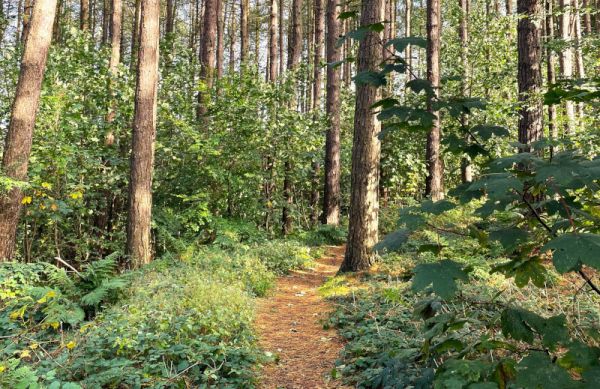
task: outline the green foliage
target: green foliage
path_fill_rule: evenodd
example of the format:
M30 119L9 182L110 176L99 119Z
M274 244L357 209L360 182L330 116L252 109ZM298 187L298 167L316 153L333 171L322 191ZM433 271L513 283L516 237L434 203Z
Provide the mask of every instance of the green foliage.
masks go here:
M412 286L415 291L421 291L431 285L434 292L438 295L444 298L451 298L457 291L456 280L460 279L466 281L467 275L458 263L447 260L436 263L426 264L420 264L414 269L415 275L413 281Z

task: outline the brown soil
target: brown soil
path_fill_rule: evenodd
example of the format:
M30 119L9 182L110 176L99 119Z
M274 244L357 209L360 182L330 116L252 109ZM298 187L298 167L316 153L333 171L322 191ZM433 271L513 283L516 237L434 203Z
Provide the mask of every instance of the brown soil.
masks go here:
M343 345L335 330L324 330L323 323L332 308L329 303L318 294L318 288L330 277L335 275L343 258L344 247L330 247L326 256L318 260L314 269L294 272L286 276L279 278L274 295L259 302L256 324L260 345L264 350L278 356L277 361L264 367L261 377L260 388L284 388L288 389L307 388L344 388L342 384L331 379L329 374Z

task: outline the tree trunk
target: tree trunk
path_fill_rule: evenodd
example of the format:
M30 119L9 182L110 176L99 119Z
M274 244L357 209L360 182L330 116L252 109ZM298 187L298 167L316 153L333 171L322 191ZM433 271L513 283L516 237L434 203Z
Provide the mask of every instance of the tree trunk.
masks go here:
M202 83L201 90L198 94L197 118L200 119L204 118L207 112L208 101L213 83L215 68L215 55L217 35L218 13L218 4L219 0L206 0L204 3L204 13L201 44L200 51L200 79Z
M441 153L441 132L439 112L434 107L434 102L439 97L440 79L441 13L440 0L428 0L427 3L427 77L433 88L433 96L429 96L427 105L428 109L435 117L433 127L430 131L427 138L426 153L426 162L428 174L426 181L426 196L430 196L432 200L436 201L444 198L443 178L444 168Z
M542 55L541 42L541 34L539 26L539 20L541 16L541 0L519 0L517 4L517 11L520 17L517 30L518 36L518 79L519 101L522 105L520 113L518 141L525 146L520 149L524 152L529 152L531 143L541 139L543 135L542 123L543 111L542 101L538 97L542 87L541 70L541 59Z
M22 40L22 33L21 28L22 24L23 12L23 0L19 0L18 6L17 9L17 20L15 32L15 46L17 46Z
M583 0L583 7L585 11L584 14L584 30L586 35L588 35L592 33L592 21L590 9L590 0Z
M559 17L559 29L560 37L568 46L559 52L559 61L561 76L562 78L569 79L573 77L573 50L571 46L571 0L559 0L559 3L561 10ZM575 126L575 116L574 103L571 101L565 101L565 113L566 117L565 128L565 134L572 134Z
M248 58L249 48L249 35L248 20L249 4L249 0L241 0L240 7L240 40L240 63L242 64L246 62Z
M127 253L133 267L137 268L150 262L152 258L151 235L152 189L152 178L154 159L154 145L156 125L158 75L160 24L160 0L142 0L141 6L142 10L136 91L130 169L129 200L129 208L127 230Z
M29 32L31 17L32 19L32 12L34 5L34 0L24 0L24 5L22 17L22 26L21 43L25 43Z
M63 0L58 0L57 3L56 10L53 27L53 34L52 43L56 44L60 44L61 38L61 17L63 6ZM2 39L1 35L0 34L0 43Z
M549 42L553 40L555 34L554 27L553 4L554 0L546 0L546 31L547 41ZM546 50L547 60L547 80L549 85L556 84L556 75L555 71L556 63L556 59L553 50L547 46ZM553 103L548 106L548 130L549 138L553 140L558 139L558 129L556 125L556 118L557 114L556 107ZM555 151L555 147L551 146L550 151L552 156Z
M102 38L102 44L104 45L108 44L110 35L110 20L111 16L110 5L110 0L103 0L103 11Z
M132 28L131 51L130 69L133 71L137 65L138 54L139 42L141 14L141 0L135 0L134 18Z
M166 35L171 35L174 31L175 22L176 4L176 0L167 0L166 17L165 31Z
M89 30L90 8L90 0L81 0L80 3L80 29L83 31L87 31Z
M288 64L287 62L288 71L293 72L299 65L302 52L302 5L302 0L292 0L291 19L291 29L290 38L288 42ZM292 161L288 159L284 164L284 185L283 189L284 205L282 211L282 233L286 235L292 232L293 220L290 213L290 209L293 204L292 185L292 170L293 168ZM292 98L290 105L292 110L296 109L297 103L296 98Z
M279 32L278 36L279 58L279 74L283 74L284 70L284 0L279 0L279 26L278 24Z
M216 62L216 78L220 80L223 76L224 56L224 36L225 14L224 16L225 9L223 1L217 1L217 39Z
M512 15L514 11L513 8L513 0L506 0L506 15Z
M22 58L20 72L11 113L9 126L6 137L2 162L2 170L6 178L17 181L26 181L33 134L48 51L51 42L53 26L56 10L57 0L36 0L31 17L28 21L29 36L26 40ZM0 260L11 260L14 254L16 234L21 208L23 192L15 186L6 192L0 194Z
M324 0L314 0L315 26L314 33L315 48L313 66L314 75L313 92L314 97L312 109L315 120L318 121L322 98L322 84L323 80L321 63L323 58L325 22L325 13ZM310 222L312 226L316 225L319 220L319 196L320 198L319 182L320 162L315 159L312 164L313 175L310 204L311 213L310 216Z
M278 50L277 46L279 41L278 36L278 0L270 0L270 7L269 30L269 54L268 52L269 64L267 74L268 81L274 82L277 78L278 74Z
M111 55L109 63L109 69L113 77L117 77L118 66L121 59L121 47L122 13L122 0L112 0L111 34ZM109 84L109 93L113 101L107 117L107 121L109 124L109 131L105 137L105 144L111 146L114 142L114 133L110 125L114 120L116 112L116 103L114 100L112 80Z
M327 87L326 110L328 121L328 127L326 136L325 155L325 175L323 217L323 224L339 226L340 218L340 177L341 173L340 162L340 86L341 79L340 74L341 67L328 65L327 70ZM337 46L337 40L340 33L340 24L338 19L339 11L337 5L337 0L327 0L327 64L338 62L340 59L340 50Z
M235 59L237 32L237 21L235 11L236 3L232 1L229 12L229 23L228 27L229 45L229 60L228 65L230 74L234 73L235 69L236 57Z
M410 37L412 34L411 25L412 27L412 6L413 8L412 0L405 0L405 19L404 17L405 25L405 29L404 31L405 37ZM405 50L405 59L407 66L408 71L406 73L406 80L409 81L412 79L413 70L412 67L412 49L410 43Z
M459 0L459 5L461 12L459 27L459 35L461 43L461 59L463 71L461 86L463 97L469 97L469 79L470 71L468 54L469 56L469 35L468 24L470 9L469 0ZM461 179L463 183L472 182L472 166L470 158L467 156L463 156L461 163ZM461 117L461 126L466 129L469 125L469 119L467 114L463 114Z
M581 45L582 37L581 14L580 9L579 0L572 0L574 17L574 24L573 28L574 32L575 56L575 66L576 74L578 78L586 78L583 55ZM580 121L583 119L584 115L583 108L584 106L582 102L578 102L576 106L577 115Z
M378 239L378 212L379 208L378 191L380 148L379 134L381 125L371 107L380 97L379 88L369 84L359 83L356 87L356 100L354 124L354 134L352 156L351 191L349 229L347 244L344 260L339 271L357 271L367 269L372 265L374 258L372 250ZM359 45L357 72L376 71L382 61L381 34L373 31L369 31ZM361 26L367 26L383 21L383 0L362 0Z

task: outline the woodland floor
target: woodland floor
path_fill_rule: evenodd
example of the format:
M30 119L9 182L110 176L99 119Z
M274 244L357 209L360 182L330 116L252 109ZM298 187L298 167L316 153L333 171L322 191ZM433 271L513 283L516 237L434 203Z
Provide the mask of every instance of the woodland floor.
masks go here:
M332 380L329 375L344 344L334 330L324 330L323 324L332 308L330 304L318 294L318 288L330 277L335 275L343 258L344 247L329 247L325 256L319 259L312 269L293 272L278 279L274 295L259 302L256 323L260 345L265 351L273 353L277 357L275 362L264 367L261 376L261 388L284 388L288 389L307 388L341 388L345 387L338 381Z

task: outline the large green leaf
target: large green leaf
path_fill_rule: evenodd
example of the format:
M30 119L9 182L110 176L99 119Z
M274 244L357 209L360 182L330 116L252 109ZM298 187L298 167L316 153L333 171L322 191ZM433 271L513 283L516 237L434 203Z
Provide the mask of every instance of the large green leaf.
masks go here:
M588 233L568 233L555 238L543 246L542 250L553 250L553 262L556 269L561 273L578 270L583 263L600 271L600 235Z
M449 299L455 295L457 291L457 287L456 280L461 280L466 281L468 278L467 273L463 270L461 265L451 260L444 260L439 262L433 263L420 264L415 267L415 275L412 282L412 289L415 291L422 291L430 285L432 285L433 290L436 294L445 299Z
M564 315L560 315L548 318L544 318L532 312L518 308L506 308L501 315L501 323L502 331L505 336L532 344L536 334L542 337L542 343L547 347L554 349L558 344L568 341L569 335L566 325L566 319Z
M405 51L405 50L409 45L424 48L426 48L427 44L427 40L425 38L412 36L410 37L404 37L392 39L387 42L386 46L393 46L396 51L401 53Z
M527 241L528 235L527 231L517 227L511 227L509 228L492 231L489 236L491 240L500 242L506 252L511 253L521 244Z
M424 90L427 95L433 95L434 91L433 87L430 81L425 79L414 79L406 83L406 87L411 89L412 90L417 94Z
M482 140L486 141L492 138L493 136L498 137L505 137L510 135L510 132L504 127L493 125L476 125L470 129L471 134L472 133Z
M552 362L548 354L541 352L534 352L521 361L517 366L516 386L520 388L535 389L555 389L580 388L580 383L576 381L572 380L568 372Z
M385 75L378 72L367 71L363 71L356 74L353 79L357 85L364 85L366 84L378 87L386 85L387 81Z
M455 208L455 204L447 200L434 201L430 200L425 200L421 205L421 211L432 214L438 215L454 208Z
M385 250L390 251L396 251L401 248L403 244L407 242L410 233L407 229L402 229L391 233L385 236L384 239L375 245L374 250L378 252Z

